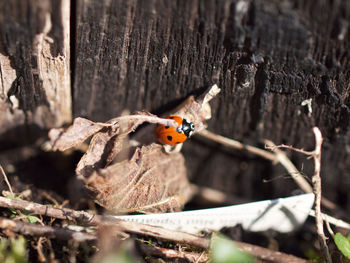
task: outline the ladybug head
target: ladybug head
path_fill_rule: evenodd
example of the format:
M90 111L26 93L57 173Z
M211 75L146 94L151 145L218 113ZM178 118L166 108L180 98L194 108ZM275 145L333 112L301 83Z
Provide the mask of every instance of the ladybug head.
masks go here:
M185 119L183 119L182 126L182 130L184 134L188 137L190 137L192 134L195 128L194 124L191 122L187 122L187 120Z

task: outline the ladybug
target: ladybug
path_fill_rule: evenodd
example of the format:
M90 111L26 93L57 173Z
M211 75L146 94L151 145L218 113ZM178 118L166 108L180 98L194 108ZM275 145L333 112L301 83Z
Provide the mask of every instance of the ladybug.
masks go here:
M158 141L164 144L170 145L173 146L177 144L183 143L185 140L191 136L194 130L194 124L191 122L189 122L185 119L178 116L169 116L165 118L167 119L171 119L175 120L178 124L179 125L176 129L176 127L165 126L160 124L158 124L155 129L155 134Z

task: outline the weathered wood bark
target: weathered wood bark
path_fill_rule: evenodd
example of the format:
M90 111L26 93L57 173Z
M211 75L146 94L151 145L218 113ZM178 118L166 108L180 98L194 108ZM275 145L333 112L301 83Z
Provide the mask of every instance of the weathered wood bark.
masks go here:
M209 129L223 135L254 144L258 143L265 137L277 143L292 144L297 147L312 147L314 141L311 129L314 125L319 126L325 137L323 171L325 195L342 204L350 205L348 190L350 185L348 148L349 112L349 35L350 3L346 1L304 1L300 0L276 1L129 1L111 0L86 2L79 0L77 6L76 49L74 83L74 116L84 116L101 121L120 115L123 109L137 110L144 109L159 113L169 109L190 94L200 94L209 84L216 83L222 88L222 94L213 104L213 118L210 122ZM272 167L269 163L253 159L236 152L232 153L202 141L194 139L184 147L190 170L195 181L231 192L257 198L288 195L297 187L290 180L280 179L262 185L262 179L285 174L282 169ZM293 159L307 173L312 169L303 157L293 154ZM300 103L311 98L312 113Z
M1 1L0 6L0 140L1 144L0 149L3 149L12 142L22 143L26 140L32 140L38 138L41 130L60 125L71 120L70 63L70 37L69 33L70 19L70 0L53 1L49 0L40 1L20 0L15 1Z
M210 84L217 83L222 89L221 95L213 101L213 117L209 124L209 129L223 135L257 145L265 138L299 147L312 148L314 139L311 130L314 125L319 126L325 137L322 169L326 196L349 208L349 138L350 92L348 83L350 67L349 40L350 2L346 1L317 0L257 1L230 0L224 1L198 0L188 1L134 0L74 1L71 10L69 0L21 1L22 0L0 2L0 149L5 149L10 138L39 137L38 130L60 125L71 118L70 77L73 79L74 116L82 116L101 121L120 115L123 109L135 110L146 109L154 113L161 113L170 109L191 94L201 94ZM248 197L258 198L288 195L296 188L293 181L277 177L286 174L283 170L257 158L222 148L198 138L186 143L184 151L192 179L196 182ZM306 174L310 174L312 167L301 155L291 154L292 158ZM309 99L312 112L301 103ZM262 183L263 178L276 179L268 183ZM74 67L71 76L69 71L70 61ZM74 39L69 43L70 29ZM74 17L70 24L70 9ZM70 51L74 56L69 61Z

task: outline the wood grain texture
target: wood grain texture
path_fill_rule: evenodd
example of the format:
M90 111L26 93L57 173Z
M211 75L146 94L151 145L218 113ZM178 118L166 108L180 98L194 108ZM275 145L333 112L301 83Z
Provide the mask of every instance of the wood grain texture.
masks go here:
M66 0L55 1L47 0L42 1L18 0L14 1L1 1L0 7L0 139L8 142L12 140L19 141L25 138L34 137L38 138L41 130L60 125L71 120L70 63L69 35L70 1Z
M78 9L76 60L76 69L74 89L76 100L74 110L76 116L84 115L96 120L106 120L119 114L124 109L128 107L131 111L144 108L154 110L167 109L166 105L170 103L174 106L191 92L203 87L203 83L208 84L212 82L210 68L221 60L223 55L215 56L223 49L219 44L214 55L206 54L210 48L202 45L203 40L210 39L209 35L216 30L213 19L215 14L216 3L212 3L214 10L207 13L212 13L213 18L206 23L198 21L208 19L204 14L207 10L199 10L200 6L196 1L187 2L159 1L114 1L92 2L79 1ZM210 65L209 72L203 72L203 64ZM224 10L224 6L217 5L220 10L216 10L218 16ZM211 31L204 29L205 24L212 26ZM92 24L91 17L96 17L96 21ZM215 43L216 38L207 45ZM198 27L203 27L199 32ZM210 61L204 62L205 58Z
M199 94L209 85L217 83L222 90L220 96L212 102L213 117L209 124L209 129L223 135L256 145L263 146L262 139L267 138L277 143L288 143L296 147L313 148L314 141L311 129L314 125L319 126L325 137L323 158L324 162L323 172L326 196L341 203L348 203L350 180L347 175L350 171L348 163L350 102L348 81L350 73L349 60L349 38L350 4L346 1L213 1L135 1L107 0L99 2L88 2L79 0L77 7L76 69L74 77L74 114L101 121L120 115L123 109L135 110L146 109L154 113L161 113L170 109L191 94ZM289 195L296 187L291 180L283 179L285 171L266 162L244 154L220 148L200 139L194 139L185 145L186 160L194 181L230 192L256 198ZM312 165L297 153L290 156L306 174L312 174ZM301 102L311 98L312 114ZM268 183L262 183L263 179L276 178Z

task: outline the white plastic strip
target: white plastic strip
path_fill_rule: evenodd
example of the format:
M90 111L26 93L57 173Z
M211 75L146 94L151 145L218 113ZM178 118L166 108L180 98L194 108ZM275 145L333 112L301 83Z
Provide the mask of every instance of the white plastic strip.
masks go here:
M270 229L282 232L289 232L294 230L304 223L312 207L314 200L314 194L305 194L296 196L256 202L245 204L216 208L170 213L158 214L136 215L114 216L117 218L125 220L147 224L190 233L196 233L203 230L208 230L217 231L225 227L230 227L241 224L245 230L254 231L264 231Z

